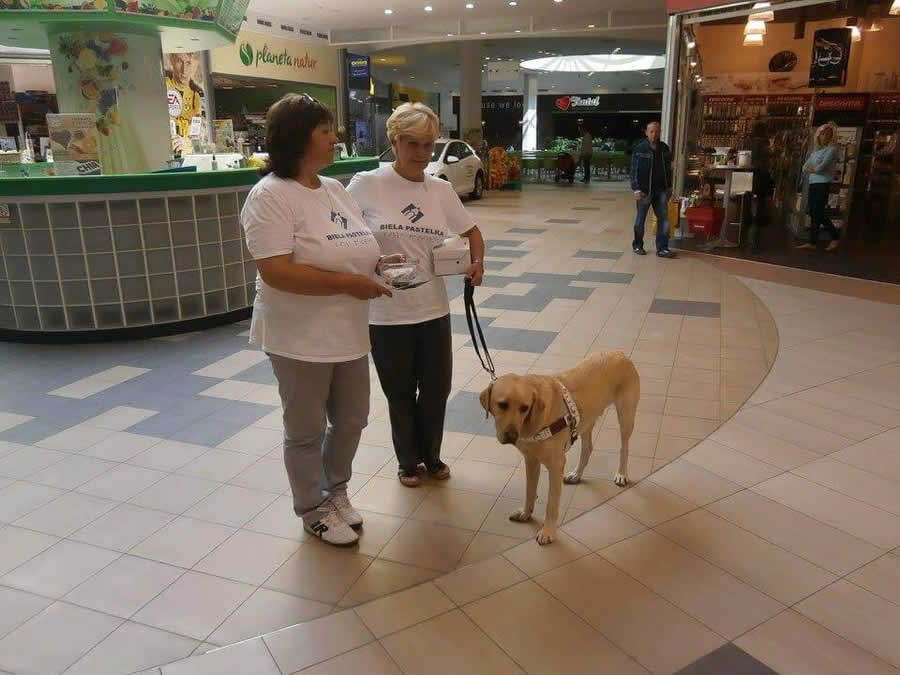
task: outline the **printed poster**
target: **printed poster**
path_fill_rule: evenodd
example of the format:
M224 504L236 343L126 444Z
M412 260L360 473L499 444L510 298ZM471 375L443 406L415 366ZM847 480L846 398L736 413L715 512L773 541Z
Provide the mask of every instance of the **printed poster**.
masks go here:
M232 119L220 119L214 121L214 128L215 148L217 153L235 153L235 135Z
M209 119L207 96L208 86L208 74L203 52L187 52L185 53L168 53L163 55L167 101L170 120L174 123L175 131L172 135L172 151L187 155L201 150L194 148L191 136L200 136L200 130L192 131L192 118Z
M47 114L46 118L50 137L50 146L53 153L55 174L61 176L101 175L99 136L97 125L97 115L89 113L70 113L68 114Z
M831 87L841 87L846 85L851 45L852 32L850 28L831 28L817 30L814 35L812 56L809 80L809 86L814 88Z

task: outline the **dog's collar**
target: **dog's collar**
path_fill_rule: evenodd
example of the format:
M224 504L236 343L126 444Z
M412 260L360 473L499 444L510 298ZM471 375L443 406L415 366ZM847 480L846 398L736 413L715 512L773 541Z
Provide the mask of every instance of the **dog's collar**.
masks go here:
M568 428L570 433L570 445L575 443L578 437L578 429L580 422L580 414L576 403L570 392L559 380L555 380L561 391L566 411L562 417L558 418L549 425L543 428L536 434L533 437L521 439L526 442L539 442L547 440L564 430Z

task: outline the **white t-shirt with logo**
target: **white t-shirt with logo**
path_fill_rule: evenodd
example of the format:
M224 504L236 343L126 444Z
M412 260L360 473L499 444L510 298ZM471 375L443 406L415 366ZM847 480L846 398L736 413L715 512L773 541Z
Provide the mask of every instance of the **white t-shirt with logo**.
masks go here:
M408 290L395 290L392 298L380 298L372 301L370 308L370 323L374 325L400 325L420 323L442 317L449 313L449 304L445 286L442 278L434 276L432 249L446 238L468 232L476 225L449 182L427 175L424 182L409 181L398 174L392 166L388 165L372 171L356 173L347 189L361 207L366 224L376 237L383 255L402 254L418 259L421 268L433 277L430 282Z
M251 189L241 213L241 220L250 253L256 260L290 254L294 263L312 266L327 271L373 276L380 253L377 241L365 224L358 206L338 180L321 176L321 187L315 190L302 186L297 181L268 174ZM308 296L278 290L266 284L258 273L256 282L257 290L250 332L250 343L258 345L266 352L299 360L317 362L342 362L364 357L370 350L368 327L369 301L357 299L347 294L328 296Z

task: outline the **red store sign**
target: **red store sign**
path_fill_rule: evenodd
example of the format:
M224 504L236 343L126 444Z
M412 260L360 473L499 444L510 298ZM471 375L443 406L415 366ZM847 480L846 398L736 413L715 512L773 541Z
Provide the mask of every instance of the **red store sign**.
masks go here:
M837 111L864 112L867 108L868 97L865 95L830 95L826 96L819 96L816 100L816 109L819 111Z

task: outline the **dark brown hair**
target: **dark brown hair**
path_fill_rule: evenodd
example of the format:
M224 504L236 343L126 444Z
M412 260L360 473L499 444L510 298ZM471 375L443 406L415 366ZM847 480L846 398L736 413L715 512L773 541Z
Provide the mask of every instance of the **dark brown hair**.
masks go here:
M323 103L308 95L291 93L284 96L269 108L266 121L266 147L269 157L265 167L260 172L263 176L272 173L281 178L295 178L299 169L299 162L304 155L310 142L312 133L320 124L333 122L333 114Z

